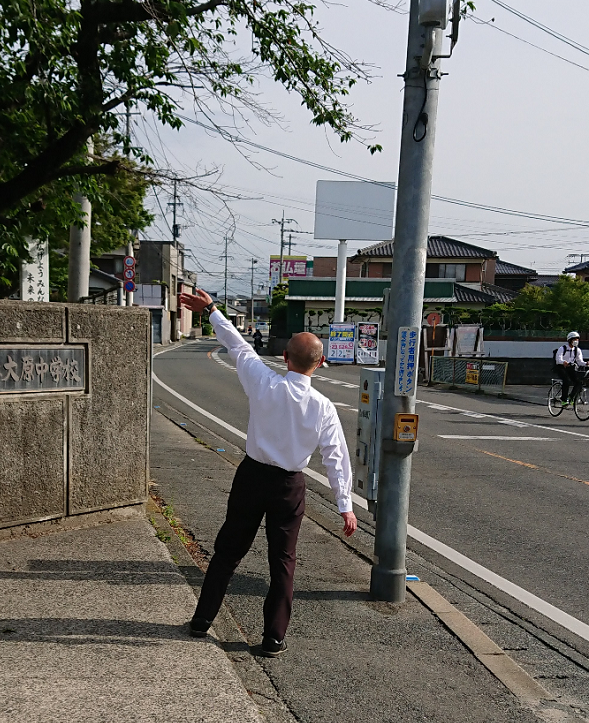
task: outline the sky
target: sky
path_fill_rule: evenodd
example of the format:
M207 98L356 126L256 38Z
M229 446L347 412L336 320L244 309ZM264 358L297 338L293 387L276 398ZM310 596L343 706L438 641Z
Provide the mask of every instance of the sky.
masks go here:
M442 234L496 251L503 260L535 269L540 273L557 273L589 252L589 208L586 181L589 158L588 116L589 48L583 46L585 0L477 0L474 16L461 23L459 39L451 59L443 60L438 112L432 194L455 200L563 220L553 222L468 207L455 203L431 200L429 234ZM353 112L363 124L376 128L371 136L384 150L372 156L360 142L341 143L329 131L310 125L310 115L300 104L300 99L263 76L255 90L260 101L281 115L281 122L268 126L249 114L248 123L237 121L241 137L299 161L243 145L236 147L216 134L188 122L180 132L160 127L148 113L133 117L133 133L158 164L185 176L217 168L216 187L233 197L228 203L233 219L211 191L181 192L178 220L188 252L187 267L198 272L201 287L224 294L225 237L227 241L228 293L249 295L252 259L257 259L254 273L255 287L267 284L270 254L279 254L281 232L277 223L284 211L292 237L294 255L336 256L338 242L313 239L315 191L317 180L343 180L341 175L317 168L308 162L375 181L397 182L403 91L408 19L406 0L393 12L365 0L317 6L324 37L354 58L372 65L372 82L355 86L350 97ZM170 188L162 187L149 200L157 219L144 236L154 239L171 237ZM195 118L193 103L187 98L182 101L186 117ZM349 255L368 243L349 241ZM559 39L535 26L539 22L564 38ZM218 114L214 120L229 127L231 120ZM524 20L501 5L528 16Z

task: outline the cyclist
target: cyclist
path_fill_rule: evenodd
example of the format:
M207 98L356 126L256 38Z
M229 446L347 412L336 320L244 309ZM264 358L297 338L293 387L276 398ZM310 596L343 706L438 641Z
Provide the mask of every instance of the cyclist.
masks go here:
M556 372L562 381L562 391L561 402L563 407L567 406L572 403L576 395L581 389L582 383L577 374L577 368L588 366L588 362L584 362L582 352L578 347L580 337L578 332L572 331L567 336L567 343L558 348L555 356ZM571 383L574 389L569 397L569 387Z

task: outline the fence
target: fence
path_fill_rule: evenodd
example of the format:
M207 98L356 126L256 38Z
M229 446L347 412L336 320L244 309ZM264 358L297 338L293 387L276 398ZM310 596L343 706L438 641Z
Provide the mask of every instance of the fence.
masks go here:
M114 287L113 288L101 291L80 299L80 303L97 305L113 305L111 306L123 305L122 300L122 288Z
M431 360L431 382L449 384L455 387L460 387L473 390L503 392L505 387L508 366L508 362L494 361L486 358L478 359L447 357L438 357L434 356Z

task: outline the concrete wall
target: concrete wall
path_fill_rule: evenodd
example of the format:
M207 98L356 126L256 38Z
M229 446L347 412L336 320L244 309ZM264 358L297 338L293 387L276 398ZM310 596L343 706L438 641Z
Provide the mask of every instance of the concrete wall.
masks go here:
M0 528L142 504L146 500L149 475L148 450L151 383L151 333L148 309L73 304L27 303L0 300L0 504ZM24 347L37 362L43 354L49 360L48 345L52 355L66 355L73 344L85 349L84 385L80 391L56 388L13 392L6 381L7 347Z

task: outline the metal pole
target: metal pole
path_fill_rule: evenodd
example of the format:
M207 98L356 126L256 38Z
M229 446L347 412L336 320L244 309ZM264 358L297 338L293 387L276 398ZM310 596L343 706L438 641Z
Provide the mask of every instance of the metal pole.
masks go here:
M341 323L344 321L345 309L345 299L347 252L347 241L343 239L339 241L337 263L336 280L335 303L334 323Z
M91 237L91 203L82 193L75 193L74 202L79 204L81 213L84 218L84 227L70 226L68 270L68 289L67 298L69 302L78 302L81 298L89 296L90 257ZM87 144L87 155L92 157L94 150L93 140L89 138Z
M288 240L288 254L291 255L292 253L292 234L289 233Z
M388 332L381 452L375 544L375 556L378 561L372 568L371 593L377 599L400 603L406 599L406 570L405 563L411 465L411 451L401 451L402 445L392 439L395 413L415 413L415 396L396 396L396 368L399 327L421 327L426 260L428 223L431 194L432 169L439 80L438 60L424 70L419 67L427 32L434 35L434 55L440 55L441 31L418 25L418 0L411 0L403 115L403 124L399 170L394 243L394 256L387 326Z

